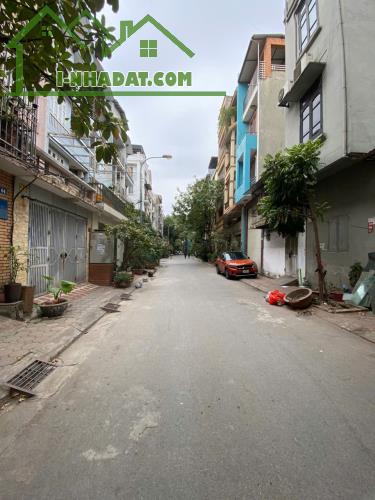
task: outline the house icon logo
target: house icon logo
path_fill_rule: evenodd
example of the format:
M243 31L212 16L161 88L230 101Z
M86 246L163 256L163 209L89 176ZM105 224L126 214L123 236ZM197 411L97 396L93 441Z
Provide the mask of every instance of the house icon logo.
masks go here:
M112 42L103 49L104 57L111 57L114 52L136 34L140 34L141 30L147 25L153 26L159 34L180 50L188 59L192 59L196 54L169 30L148 14L136 23L129 20L120 21L119 30L120 35L117 41L113 36L90 12L84 11L78 17L68 24L46 4L7 44L7 49L16 51L15 78L15 92L9 92L13 95L63 95L67 96L80 95L172 95L225 95L225 91L215 92L210 91L196 92L169 89L173 86L191 86L192 77L191 73L166 73L158 72L153 75L135 71L124 74L120 72L107 73L103 71L97 72L82 71L80 75L73 71L67 75L65 71L56 71L56 81L61 90L45 91L25 91L24 70L24 44L37 40L37 36L44 41L49 38L53 39L58 29L65 37L70 37L78 49L83 49L85 44L79 33L79 26L83 21L87 24L91 23L101 32L106 34ZM138 55L141 60L158 58L160 54L159 43L154 36L152 39L144 38L139 40ZM133 90L133 87L157 86L157 91ZM126 87L126 91L109 90L113 87ZM164 86L168 90L161 90Z

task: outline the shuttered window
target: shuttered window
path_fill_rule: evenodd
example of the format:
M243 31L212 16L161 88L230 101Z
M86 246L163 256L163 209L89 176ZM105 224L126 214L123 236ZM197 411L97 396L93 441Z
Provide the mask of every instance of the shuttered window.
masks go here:
M328 251L333 252L345 252L349 250L349 216L345 215L341 215L333 218L328 221Z

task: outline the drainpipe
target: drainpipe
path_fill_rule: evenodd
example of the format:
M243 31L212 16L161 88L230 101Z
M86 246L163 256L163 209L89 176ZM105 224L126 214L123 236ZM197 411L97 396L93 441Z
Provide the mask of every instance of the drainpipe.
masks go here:
M348 98L347 77L347 73L346 50L345 41L344 24L343 17L342 0L338 0L338 4L340 31L342 50L342 77L343 81L344 101L344 108L345 106L344 115L344 151L346 157L348 154Z
M241 222L242 225L241 230L241 234L242 238L241 247L242 252L246 255L247 253L248 227L248 219L247 215L248 209L247 209L245 204L242 205Z
M257 73L258 71L257 78L257 84L258 88L257 97L257 141L256 162L256 181L258 180L259 176L259 148L260 142L259 137L260 133L260 80L259 76L260 72L260 50L259 43L258 41L257 46L258 53L257 56L258 61L257 64Z

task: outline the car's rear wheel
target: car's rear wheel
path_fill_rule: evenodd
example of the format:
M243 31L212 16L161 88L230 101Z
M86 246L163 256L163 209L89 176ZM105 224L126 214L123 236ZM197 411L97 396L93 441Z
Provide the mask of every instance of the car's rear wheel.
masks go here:
M220 271L219 266L216 266L216 270L217 274L221 275L219 274L221 274Z

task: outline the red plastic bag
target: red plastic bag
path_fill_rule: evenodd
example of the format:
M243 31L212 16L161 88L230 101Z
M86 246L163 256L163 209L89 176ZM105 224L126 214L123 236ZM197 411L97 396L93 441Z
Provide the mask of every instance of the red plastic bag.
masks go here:
M266 301L270 303L268 304L274 305L281 306L285 304L285 298L286 294L279 291L279 290L275 290L270 292L267 294Z

